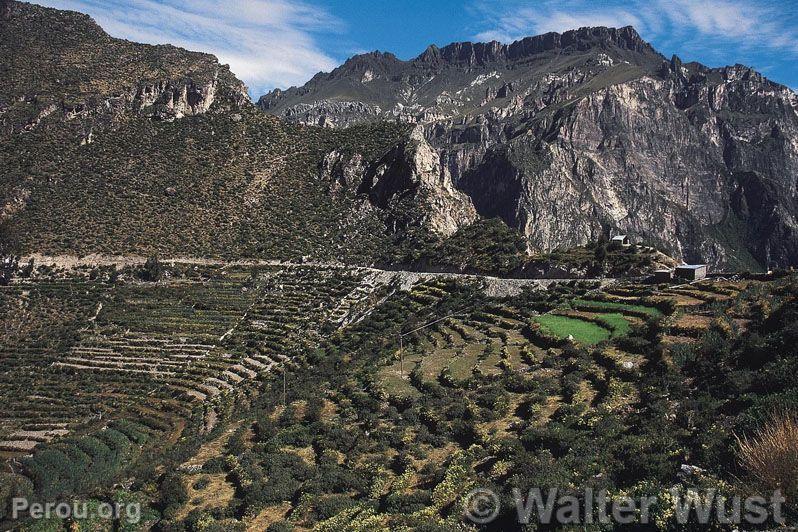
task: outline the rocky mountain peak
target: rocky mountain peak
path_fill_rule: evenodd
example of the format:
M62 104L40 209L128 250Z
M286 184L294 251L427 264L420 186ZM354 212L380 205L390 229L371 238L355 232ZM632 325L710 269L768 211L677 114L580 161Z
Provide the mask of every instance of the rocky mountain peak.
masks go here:
M498 217L527 236L530 249L545 250L583 244L615 230L655 244L691 262L705 261L720 266L768 267L798 263L798 215L795 180L798 170L798 117L795 94L742 64L717 69L660 54L632 28L587 27L569 31L528 37L509 44L459 42L439 48L433 45L409 62L379 55L355 57L331 75L320 74L305 86L267 95L259 104L269 112L294 122L338 128L366 122L393 121L417 124L440 163L439 192L450 183L456 193L444 192L441 205L459 205L464 214L438 225L450 232L454 223L468 222L470 205L483 217ZM765 218L742 206L752 204L757 183L775 183L768 208L777 215ZM378 199L389 191L409 188L397 170L369 191ZM430 186L434 171L415 172ZM749 176L742 192L738 175ZM423 161L433 160L422 145Z
M642 54L659 55L650 44L643 40L633 27L629 26L618 29L605 27L585 27L560 34L554 32L522 39L506 45L496 41L484 43L461 42L453 43L442 48L432 45L412 62L428 65L438 66L442 64L474 66L484 66L492 63L522 60L542 53L554 51L570 52L585 51L593 49L602 49L607 50L613 47Z
M332 76L339 76L354 72L362 72L369 69L384 72L388 72L395 68L398 63L403 63L394 54L387 52L374 51L367 53L354 56L349 59L340 67L331 73Z

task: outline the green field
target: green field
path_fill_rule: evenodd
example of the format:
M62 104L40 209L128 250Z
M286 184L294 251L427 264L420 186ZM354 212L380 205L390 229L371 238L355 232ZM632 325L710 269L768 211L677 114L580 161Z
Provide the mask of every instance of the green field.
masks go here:
M609 310L640 312L653 317L657 317L662 316L662 312L655 308L642 305L620 303L605 301L597 301L591 300L575 299L573 301L573 305L587 308L598 311Z
M612 337L616 338L628 335L631 331L631 325L628 319L625 318L623 314L617 313L606 313L597 318L612 330Z
M540 324L542 330L548 334L560 338L566 338L571 335L574 340L584 345L594 345L598 343L609 339L612 336L609 330L590 322L558 315L548 314L534 318L534 321Z

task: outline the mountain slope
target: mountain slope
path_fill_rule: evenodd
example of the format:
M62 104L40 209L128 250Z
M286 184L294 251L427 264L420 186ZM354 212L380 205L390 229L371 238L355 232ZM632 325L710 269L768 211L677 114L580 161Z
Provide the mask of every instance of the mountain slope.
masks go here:
M30 131L49 115L61 116L74 125L86 128L86 140L90 140L91 126L108 125L128 113L167 119L204 113L215 102L241 103L248 98L244 85L234 77L227 66L220 65L215 57L208 54L186 51L169 45L149 46L110 37L90 17L79 13L53 10L35 5L11 2L9 14L0 26L0 55L4 59L1 66L3 83L0 87L0 107L3 113L3 134Z
M227 257L343 260L369 263L391 254L393 236L388 232L389 214L353 191L331 194L332 183L319 179L323 161L332 151L368 164L401 165L404 151L386 160L396 145L409 140L408 127L382 124L337 132L288 124L262 113L249 102L244 85L211 55L189 52L175 47L141 45L109 37L88 16L12 1L9 19L0 22L0 157L0 223L4 239L13 241L21 253L124 253Z
M696 63L683 64L676 56L668 62L632 29L584 28L528 38L510 45L458 43L440 49L431 47L413 61L401 61L389 54L375 53L354 57L329 74L319 74L303 87L269 93L258 102L263 109L293 122L337 127L386 119L419 124L441 159L442 175L468 196L480 216L498 216L526 235L531 249L545 250L583 244L609 232L623 232L658 245L691 261L703 260L722 267L771 267L798 264L798 204L795 192L798 172L798 98L788 89L741 65L713 70Z
M403 62L388 54L357 55L331 74L319 74L305 87L266 95L259 104L285 121L262 112L249 101L244 85L212 56L168 46L147 46L111 38L86 16L12 1L0 25L0 236L23 253L126 253L240 258L301 258L368 263L416 263L428 246L458 233L480 219L499 218L525 236L528 251L547 251L583 245L620 230L687 260L734 268L784 267L798 262L797 214L795 177L798 166L798 101L793 93L744 67L712 68L666 60L631 29L590 28L529 38L510 45L458 43L441 49L431 47L415 60Z

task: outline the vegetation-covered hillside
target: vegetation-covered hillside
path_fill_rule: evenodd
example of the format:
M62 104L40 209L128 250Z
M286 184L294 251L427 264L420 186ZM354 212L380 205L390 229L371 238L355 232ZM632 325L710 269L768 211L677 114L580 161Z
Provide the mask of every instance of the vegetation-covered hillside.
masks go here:
M0 22L3 75L0 79L0 176L1 217L7 226L3 236L16 242L22 252L87 254L96 253L285 258L313 257L367 262L390 250L382 213L363 200L329 194L329 183L319 182L320 164L327 152L359 153L367 162L380 157L396 143L406 128L381 124L333 134L321 129L290 126L255 109L244 93L243 85L212 57L167 46L139 45L109 37L86 16L13 2L11 18Z
M441 276L402 290L389 273L315 267L160 265L152 263L122 270L107 268L58 271L36 267L0 291L4 311L4 357L11 365L0 387L7 409L0 420L0 448L10 460L0 491L7 496L20 493L47 500L74 496L104 500L135 500L144 505L145 527L169 530L293 529L444 530L473 526L462 514L466 495L475 487L489 487L504 497L498 524L513 530L515 506L509 496L511 488L554 487L578 495L587 486L617 494L664 495L672 486L716 488L723 495L762 493L780 487L788 493L788 516L795 512L794 485L778 485L748 461L736 435L760 446L759 431L796 407L795 369L796 279L712 281L683 286L619 284L601 290L591 280L552 285L548 290L516 287L506 298L489 297L478 281ZM676 526L669 507L656 508L657 523ZM55 519L48 527L69 526Z
M330 150L354 144L361 152L378 153L400 134L402 129L388 126L354 129L335 135L285 125L248 107L235 116L209 114L167 122L138 118L121 123L116 130L97 135L92 143L82 146L56 124L1 142L4 188L14 197L24 198L9 218L13 234L22 251L55 254L126 253L221 257L250 257L296 259L308 254L317 258L369 261L388 246L385 227L379 213L350 197L331 197L317 178L317 163Z

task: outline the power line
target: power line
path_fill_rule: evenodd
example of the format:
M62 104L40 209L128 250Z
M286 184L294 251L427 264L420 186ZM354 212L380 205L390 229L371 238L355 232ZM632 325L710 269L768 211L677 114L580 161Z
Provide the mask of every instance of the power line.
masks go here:
M446 316L427 323L410 331L402 333L401 329L398 335L399 343L400 369L400 377L404 377L403 343L403 338L414 333L432 326L453 317L458 316L466 315L467 313L463 311L457 311Z

